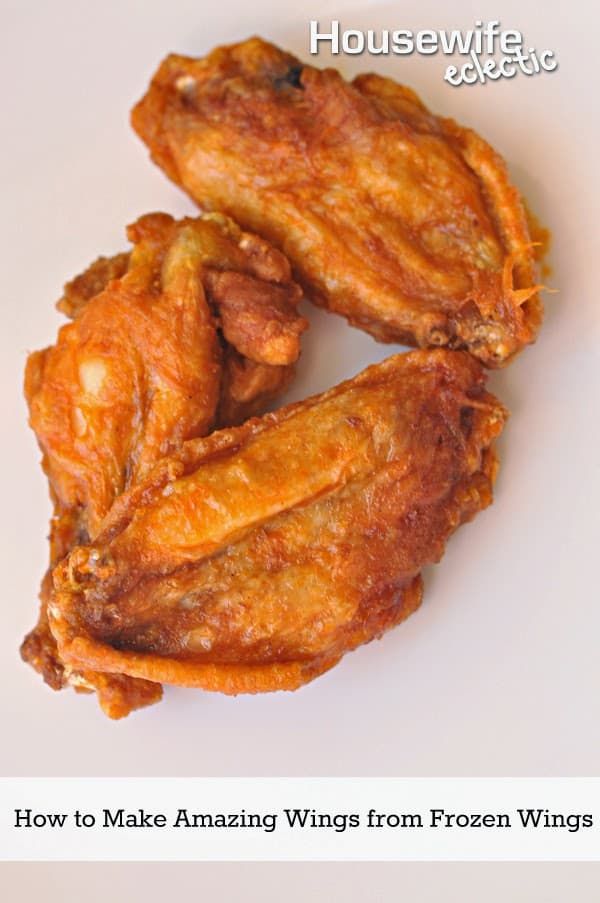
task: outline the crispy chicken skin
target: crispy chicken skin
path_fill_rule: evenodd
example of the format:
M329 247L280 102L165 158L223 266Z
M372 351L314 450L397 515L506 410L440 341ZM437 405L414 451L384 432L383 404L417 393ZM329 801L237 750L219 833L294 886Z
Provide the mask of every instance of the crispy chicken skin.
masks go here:
M223 371L216 423L218 427L238 425L250 417L259 415L288 388L295 375L295 362L300 353L299 337L307 326L307 321L298 315L296 308L302 291L291 280L290 266L287 258L257 236L240 232L242 245L250 258L244 268L250 272L230 273L217 269L207 270L204 288L221 332L223 350ZM125 274L129 264L130 254L122 253L109 258L100 257L81 274L66 284L57 308L71 319L77 318L89 300L105 288L108 282Z
M496 463L491 444L502 428L507 412L484 388L484 371L469 354L435 349L394 356L325 393L209 437L187 442L116 501L93 544L77 546L55 570L49 621L63 659L75 668L114 672L232 694L296 688L332 667L344 653L378 636L414 611L422 599L421 568L441 557L451 532L491 502Z
M259 363L243 356L232 345L226 345L223 358L223 373L220 398L217 414L217 428L239 425L249 418L262 414L270 403L287 390L295 375L295 364L278 366Z
M213 426L221 379L221 353L212 313L197 273L202 264L202 249L196 246L196 229L185 222L179 226L167 215L156 214L140 219L128 232L135 245L128 271L87 303L75 320L60 329L56 345L30 356L27 365L25 389L30 411L30 423L44 452L44 467L61 506L81 512L84 530L92 537L120 491L142 478L157 458L176 449L185 439L206 434Z
M89 301L104 290L112 280L122 278L128 271L130 260L130 255L127 251L108 258L101 256L95 261L82 273L67 283L64 287L63 295L56 304L57 309L63 313L70 319L76 319L83 310Z
M542 315L534 252L521 199L510 182L503 159L473 131L431 114L410 89L375 75L361 75L348 84L335 69L318 70L256 37L239 44L218 48L201 60L172 55L162 62L144 98L132 110L132 125L148 146L153 160L204 209L220 209L280 247L292 262L297 277L311 299L384 341L467 349L487 366L500 366L536 337Z
M131 253L100 259L67 286L58 307L75 320L61 329L55 346L29 355L24 386L32 425L40 444L55 510L50 533L50 568L54 567L75 544L92 540L118 494L144 478L158 459L176 450L184 440L207 434L228 412L241 416L257 402L251 391L240 403L220 396L229 392L228 362L234 350L216 328L224 330L221 309L241 309L243 350L256 358L251 364L259 371L289 371L299 353L299 337L306 323L295 311L301 290L291 281L289 265L282 254L257 237L244 233L226 217L215 214L178 221L164 214L148 214L127 230L134 247ZM39 625L24 639L22 654L56 690L68 682L79 689L97 689L102 707L114 718L160 698L160 686L142 681L78 671L60 659L46 618L50 579L42 581ZM228 337L236 341L235 329L227 329Z

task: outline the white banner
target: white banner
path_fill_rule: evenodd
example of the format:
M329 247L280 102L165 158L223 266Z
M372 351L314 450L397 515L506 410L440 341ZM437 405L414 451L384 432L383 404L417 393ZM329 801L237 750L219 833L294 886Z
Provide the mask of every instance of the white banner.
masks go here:
M0 783L0 859L7 861L125 861L136 860L159 861L342 861L481 861L600 860L600 778L25 778L1 778Z

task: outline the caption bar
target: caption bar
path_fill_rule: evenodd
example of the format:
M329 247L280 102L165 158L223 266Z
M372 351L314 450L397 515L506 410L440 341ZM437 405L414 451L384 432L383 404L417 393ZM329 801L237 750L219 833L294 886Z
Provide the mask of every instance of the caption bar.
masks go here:
M332 861L351 860L374 861L600 861L600 778L275 778L86 778L1 778L0 783L0 858L5 861Z

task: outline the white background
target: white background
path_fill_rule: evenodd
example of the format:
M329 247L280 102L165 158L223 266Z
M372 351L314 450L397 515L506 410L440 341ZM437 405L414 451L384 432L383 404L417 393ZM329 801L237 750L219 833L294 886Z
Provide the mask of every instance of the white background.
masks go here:
M596 27L586 4L421 0L416 4L306 2L285 7L273 0L69 2L3 2L1 44L2 137L0 147L3 330L0 366L3 417L1 542L3 589L0 630L3 741L0 745L0 773L7 775L598 775L600 744L598 644L600 617L597 583L600 483L598 263L598 146ZM551 283L560 293L546 296L547 316L538 344L489 383L513 413L501 443L502 466L494 506L453 537L442 564L427 571L425 604L405 625L347 657L335 670L294 694L231 698L183 690L167 690L164 702L115 724L102 717L94 700L68 692L54 694L18 659L17 646L36 618L38 583L46 565L49 504L33 436L27 428L21 381L26 352L51 343L62 318L52 308L64 282L97 256L125 248L123 227L143 212L160 208L179 215L193 208L153 165L128 124L128 112L168 50L201 55L215 45L260 33L308 59L308 20L336 17L348 28L470 28L477 17L522 30L528 45L555 50L560 66L558 72L457 89L442 81L447 57L347 57L334 62L348 76L369 68L412 85L433 110L475 127L506 156L517 184L554 235ZM289 398L321 390L395 351L346 326L343 320L307 309L313 327L305 338L300 373Z

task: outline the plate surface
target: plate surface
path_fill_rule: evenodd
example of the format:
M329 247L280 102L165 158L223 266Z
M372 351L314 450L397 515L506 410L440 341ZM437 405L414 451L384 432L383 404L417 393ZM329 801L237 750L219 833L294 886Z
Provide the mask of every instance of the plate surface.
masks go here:
M3 423L2 569L4 585L0 632L0 682L3 688L0 772L9 775L561 775L598 773L600 673L598 650L600 623L597 580L600 492L598 242L598 119L593 117L595 65L590 36L598 24L556 2L537 4L470 2L389 5L315 2L285 7L270 0L225 0L210 7L196 2L108 2L88 4L59 0L51 4L5 4L3 56L2 223L4 321L0 359ZM20 388L26 352L51 343L62 318L52 308L63 283L95 257L124 247L124 225L149 210L189 213L194 208L153 165L128 124L128 112L166 51L202 55L215 45L260 33L308 59L308 20L338 17L347 28L470 28L475 14L523 31L529 46L556 51L558 71L459 89L444 83L445 56L339 57L335 62L348 76L370 68L411 85L432 109L473 126L503 153L532 208L553 233L551 284L559 293L545 296L547 319L538 342L505 371L491 375L490 385L513 413L500 446L502 466L494 506L454 537L441 564L427 571L425 605L404 625L351 655L327 675L294 694L231 698L184 690L167 690L163 703L113 724L102 716L94 700L68 692L54 694L18 659L17 646L36 616L38 583L45 566L49 499ZM319 391L396 351L306 305L311 326L291 400ZM332 61L322 52L316 61L325 66Z

